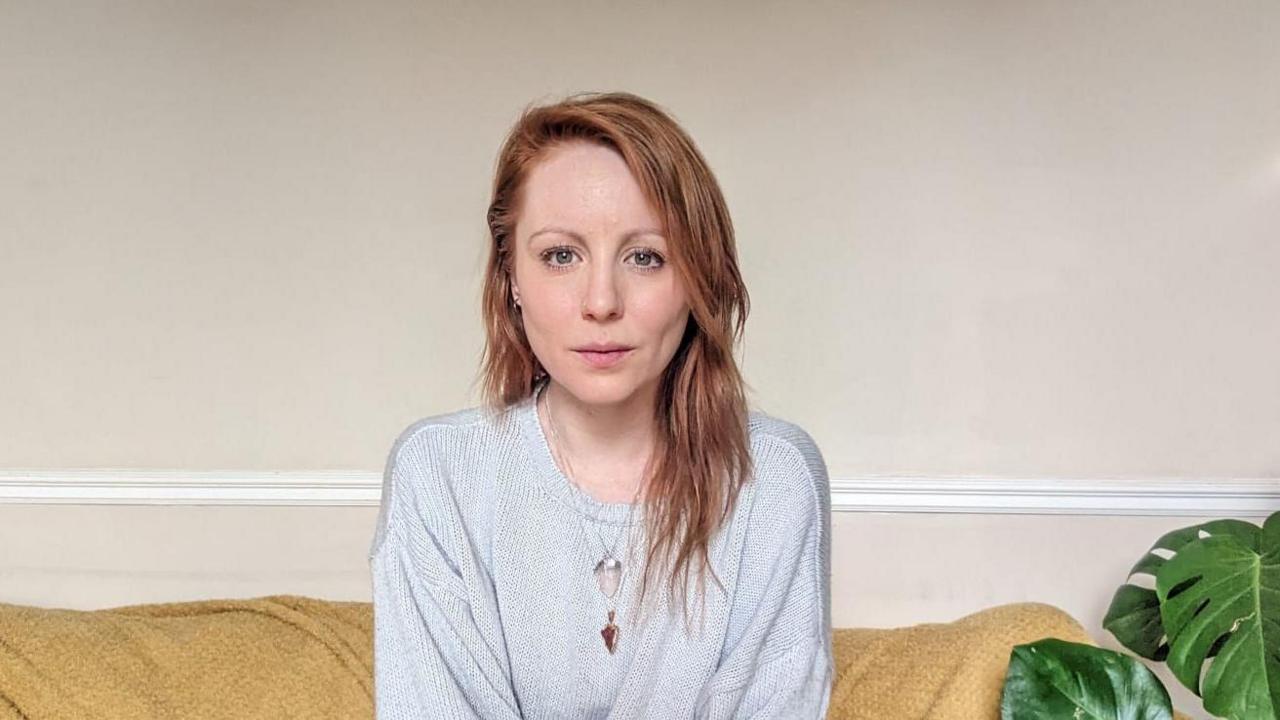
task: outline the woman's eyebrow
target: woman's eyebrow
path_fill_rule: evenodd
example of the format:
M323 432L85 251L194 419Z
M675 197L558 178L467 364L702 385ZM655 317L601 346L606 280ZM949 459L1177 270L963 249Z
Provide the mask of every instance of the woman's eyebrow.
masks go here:
M566 235L580 242L586 242L581 234L571 230L554 226L549 226L538 230L531 234L528 239L532 240L540 235L550 233L557 233ZM660 230L648 228L643 228L630 231L623 236L623 241L627 241L645 235L655 235L663 238Z

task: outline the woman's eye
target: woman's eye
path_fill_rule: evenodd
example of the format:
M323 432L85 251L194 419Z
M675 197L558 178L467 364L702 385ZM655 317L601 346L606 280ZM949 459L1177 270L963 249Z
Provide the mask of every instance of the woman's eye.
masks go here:
M553 248L544 252L541 257L544 264L555 269L563 269L569 267L576 252L568 248ZM665 259L657 252L650 250L638 250L630 256L635 259L636 266L643 270L655 270L665 266Z
M638 251L632 256L637 258L637 262L640 267L648 269L655 269L661 267L664 262L663 258L655 252L649 251Z
M568 248L553 248L541 253L540 258L543 264L554 269L563 269L568 267L568 261L572 259L574 251ZM566 262L559 262L561 260Z

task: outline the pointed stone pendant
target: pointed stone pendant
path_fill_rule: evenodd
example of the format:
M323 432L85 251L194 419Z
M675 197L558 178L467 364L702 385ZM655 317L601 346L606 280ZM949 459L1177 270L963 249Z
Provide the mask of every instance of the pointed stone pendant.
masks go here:
M621 575L622 567L620 561L614 558L606 556L597 563L594 574L601 592L608 598L612 598L618 589Z
M614 654L619 632L618 626L614 623L615 615L615 610L608 610L608 617L609 621L601 631L606 647L610 654Z

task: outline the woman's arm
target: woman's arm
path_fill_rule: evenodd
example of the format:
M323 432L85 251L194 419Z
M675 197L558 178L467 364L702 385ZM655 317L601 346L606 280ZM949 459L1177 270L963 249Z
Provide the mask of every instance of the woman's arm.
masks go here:
M828 709L833 672L830 618L830 499L826 465L811 438L800 430L790 439L793 449L781 466L800 482L785 484L794 489L769 491L754 499L734 599L735 628L727 638L722 662L704 690L703 702L696 716L708 720L785 718L794 719L824 718Z
M499 627L481 628L471 603L482 602L483 594L470 593L459 567L476 567L473 559L465 556L470 550L452 491L436 466L436 455L420 437L402 437L393 450L384 477L383 503L369 557L373 582L375 713L377 720L405 720L423 718L503 720L521 718Z

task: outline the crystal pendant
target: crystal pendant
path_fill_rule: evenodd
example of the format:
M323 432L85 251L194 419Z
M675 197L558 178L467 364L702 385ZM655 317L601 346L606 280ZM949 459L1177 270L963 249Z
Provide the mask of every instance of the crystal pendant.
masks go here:
M594 572L600 591L608 598L612 598L618 589L621 575L622 566L620 560L607 556L597 563Z
M605 627L600 631L610 655L614 653L616 645L619 630L617 625L614 623L615 615L615 610L608 610L608 616L609 620Z

